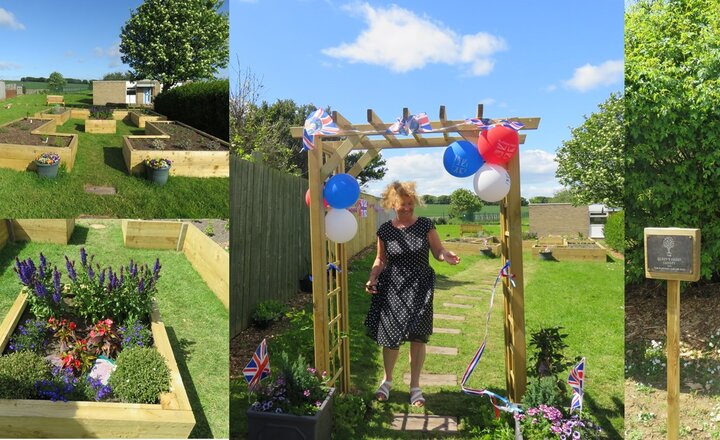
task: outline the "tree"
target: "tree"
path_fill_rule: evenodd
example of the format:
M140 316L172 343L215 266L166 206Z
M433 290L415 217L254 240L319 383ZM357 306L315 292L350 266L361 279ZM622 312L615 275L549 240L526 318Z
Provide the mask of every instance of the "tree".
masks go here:
M130 72L124 72L116 71L118 72L114 72L108 73L103 76L103 80L122 80L131 81L134 79L132 73Z
M549 203L551 198L546 196L534 196L529 199L529 202L535 204Z
M450 208L449 213L450 217L462 217L467 216L482 209L483 204L480 198L475 194L469 190L461 188L451 192L450 199Z
M587 117L582 125L572 129L572 138L564 142L562 147L558 150L556 160L558 164L556 175L560 182L569 189L574 205L600 203L615 207L623 207L624 163L624 146L625 140L624 119L624 95L612 93L607 100L599 105L599 110Z
M386 162L379 153L378 155L373 158L358 175L357 178L361 186L373 180L382 180L386 173L387 169L385 166ZM364 153L360 151L356 152L352 152L345 157L345 164L346 170L350 170Z
M529 205L529 201L526 198L522 197L520 198L521 206L527 206Z
M427 205L428 204L435 204L436 202L436 197L432 195L423 195L422 198L423 202Z
M48 81L48 87L50 91L57 92L61 92L66 84L66 81L63 75L58 72L52 72L49 77L47 83Z
M120 49L122 62L127 64L134 70L133 75L138 78L150 78L160 80L165 91L179 82L184 81L211 78L219 69L227 66L229 54L229 26L228 13L218 11L222 4L222 0L146 0L132 13L130 18L121 29L121 38Z
M638 282L644 279L643 229L648 226L667 227L702 227L701 274L710 279L720 265L720 227L717 217L717 190L720 185L720 173L717 165L720 160L720 131L718 81L720 59L717 55L718 40L717 25L720 20L720 0L675 0L659 1L639 0L627 9L625 21L625 114L627 131L625 197L626 282Z
M554 193L553 197L548 200L548 203L574 203L574 197L570 189L564 188L566 189L559 190Z

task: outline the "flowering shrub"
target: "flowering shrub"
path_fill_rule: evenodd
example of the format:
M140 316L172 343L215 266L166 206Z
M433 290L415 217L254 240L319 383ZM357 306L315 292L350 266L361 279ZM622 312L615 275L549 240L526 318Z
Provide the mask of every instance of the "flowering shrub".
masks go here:
M58 154L45 152L37 155L35 160L37 164L52 165L60 162L60 157Z
M23 324L18 326L16 334L9 340L8 349L10 352L19 351L31 351L36 353L40 353L46 347L48 342L46 338L47 334L45 321L37 320L27 319Z
M93 351L89 349L87 339L77 339L73 345L61 358L64 368L77 374L81 374L87 372L92 368L93 364L97 357Z
M255 401L251 406L251 410L266 412L286 413L298 415L314 415L320 407L327 396L329 389L327 382L329 378L326 372L318 375L316 369L306 367L304 359L301 355L293 362L289 361L287 353L281 352L276 361L277 368L272 372L272 376L267 383L260 383L253 392Z
M145 166L149 168L154 169L169 168L172 162L168 159L162 158L148 158L144 160Z
M54 337L58 339L60 344L60 351L65 352L72 346L73 346L77 338L75 331L77 327L76 323L65 319L57 319L53 317L48 319L48 327L52 332Z
M91 120L92 119L108 120L113 118L113 112L111 108L105 107L91 107L89 116Z
M160 393L169 392L170 376L170 371L163 356L154 349L137 347L124 350L117 358L117 367L114 373L110 376L109 383L113 388L115 395L125 402L156 403Z
M120 352L121 341L117 329L111 319L105 319L105 320L97 322L94 327L90 330L88 344L94 353L99 356L100 354L113 358Z
M557 408L544 405L540 405L537 407L531 407L521 414L515 414L515 419L520 421L522 428L523 438L527 440L542 440L554 438L563 440L578 439L598 439L602 437L602 432L596 422L591 416L584 414L582 419L577 414L573 415L568 418L564 418L563 413Z
M83 377L76 377L70 370L58 367L53 367L51 378L38 381L35 384L35 388L39 397L53 401L84 400L94 400L99 401L112 395L112 388L108 385L103 385L101 381L87 376Z
M121 336L121 345L123 349L131 347L150 347L152 344L152 334L149 328L139 321L135 321L127 325L119 327L119 332Z
M60 282L60 274L57 267L51 270L44 255L40 253L40 263L37 267L33 260L29 258L21 262L16 256L16 262L14 270L17 274L21 282L25 287L24 291L28 294L28 301L31 313L37 318L44 320L54 315L61 313L63 308L62 295L62 286Z

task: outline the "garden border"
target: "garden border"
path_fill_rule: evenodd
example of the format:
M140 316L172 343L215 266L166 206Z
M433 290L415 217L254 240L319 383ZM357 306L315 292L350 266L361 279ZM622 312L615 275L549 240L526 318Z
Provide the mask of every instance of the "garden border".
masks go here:
M75 226L75 219L8 219L10 228L7 228L8 223L4 222L8 231L8 236L13 238L14 241L29 241L67 245L74 230Z
M139 128L145 128L146 122L151 121L166 121L167 117L158 113L150 114L142 113L138 110L129 110L128 116L132 124L136 125Z
M567 260L578 261L586 261L607 262L607 249L600 244L593 240L589 240L597 247L593 248L572 248L567 246L573 240L562 239L562 244L549 244L545 242L542 244L537 244L532 247L532 256L538 258L541 250L549 247L552 252L553 258L559 261Z
M36 157L40 154L46 152L58 154L61 158L61 165L65 164L66 169L69 173L73 168L78 148L78 136L75 134L55 133L56 126L54 120L42 118L37 119L47 120L47 123L30 132L33 134L52 134L53 136L68 137L72 137L69 147L42 146L2 143L0 143L0 168L6 168L21 171L29 170L33 171L37 168L34 162ZM26 119L23 117L8 122L1 125L4 126Z
M171 392L162 395L159 404L136 404L105 402L55 402L43 400L13 399L0 399L0 424L3 428L3 434L12 437L54 437L71 438L94 437L107 438L130 437L155 438L187 438L195 425L195 419L163 322L155 303L151 315L151 328L155 342L155 347L166 360L171 373ZM27 305L27 295L21 292L0 326L0 352L4 351L6 345L21 316Z

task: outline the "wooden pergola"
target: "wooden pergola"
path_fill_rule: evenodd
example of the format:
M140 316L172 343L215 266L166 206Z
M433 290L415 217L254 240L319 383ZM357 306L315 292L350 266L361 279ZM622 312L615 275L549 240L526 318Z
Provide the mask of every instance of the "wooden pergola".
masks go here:
M310 199L311 256L312 260L315 368L330 373L332 381L343 393L349 389L350 379L348 286L347 279L347 258L344 245L329 241L325 235L323 195L323 183L333 174L346 172L356 177L382 149L446 147L453 142L463 140L476 144L480 128L463 120L447 120L445 106L440 106L438 120L431 121L434 132L414 134L401 138L387 132L391 124L382 121L372 109L367 110L367 123L352 124L337 111L332 111L332 118L341 131L330 140L323 140L322 136L315 136L315 148L308 152ZM503 278L503 290L505 302L505 357L507 394L512 401L519 402L524 394L526 386L526 362L521 214L519 154L507 164L512 184L509 194L501 201L500 210L502 264L511 260L510 272L514 278L514 287L508 277ZM351 151L366 150L350 171L345 171L345 158ZM525 130L538 129L540 118L497 118L522 122ZM303 127L291 127L293 138L302 138ZM477 105L476 118L483 118L483 105ZM326 270L331 263L340 268L340 272ZM409 116L409 109L403 108L403 120ZM519 142L523 144L526 136L521 134Z

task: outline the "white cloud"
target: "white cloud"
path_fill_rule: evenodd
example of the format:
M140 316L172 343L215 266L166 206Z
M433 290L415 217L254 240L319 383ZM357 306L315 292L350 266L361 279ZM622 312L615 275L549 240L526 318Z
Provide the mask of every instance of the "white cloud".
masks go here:
M535 149L520 149L520 168L522 173L541 174L550 174L554 175L557 168L556 155L543 150Z
M25 26L17 20L13 13L8 11L3 8L0 8L0 27L7 27L14 30L24 30Z
M21 65L11 62L0 61L0 70L10 70L17 69L21 68Z
M488 97L480 100L479 102L485 105L492 105L496 103L496 99L489 97Z
M353 43L343 43L337 46L323 49L322 53L334 58L345 59L351 63L364 63L383 66L400 73L422 68L428 64L439 63L464 66L470 75L479 76L490 74L494 66L493 54L507 49L507 45L502 38L486 33L479 33L472 35L459 35L444 25L427 17L421 17L409 10L393 5L386 8L374 8L366 3L345 8L364 17L368 27L364 29Z
M121 65L121 54L119 46L121 45L119 40L106 49L98 46L93 49L93 53L98 57L104 57L109 58L108 67L117 67Z
M555 92L553 91L557 90L557 85L553 84L549 85L548 85L545 90L548 92Z
M598 66L589 64L576 68L572 78L564 82L566 86L577 91L584 92L602 86L606 86L621 82L623 80L624 68L624 64L622 60L609 60Z

